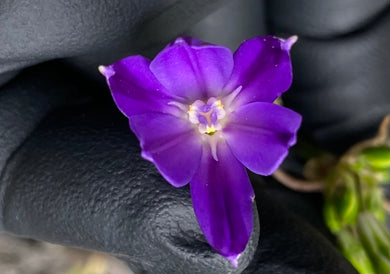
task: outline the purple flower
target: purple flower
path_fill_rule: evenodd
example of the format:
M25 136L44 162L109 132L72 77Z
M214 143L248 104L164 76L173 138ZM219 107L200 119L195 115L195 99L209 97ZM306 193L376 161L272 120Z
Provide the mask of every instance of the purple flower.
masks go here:
M270 175L276 170L288 153L288 148L296 142L296 134L301 122L301 115L272 102L291 86L292 79L292 71L289 51L297 37L292 37L286 40L269 36L254 38L244 42L234 54L227 48L210 44L191 38L179 38L165 48L151 61L141 56L130 56L109 66L102 66L98 68L106 78L116 104L123 114L129 118L130 127L139 139L142 150L142 156L153 163L168 182L177 188L190 183L190 187L194 210L201 228L211 246L219 253L236 265L239 254L243 252L249 240L253 225L252 206L254 199L254 193L245 168L262 175Z

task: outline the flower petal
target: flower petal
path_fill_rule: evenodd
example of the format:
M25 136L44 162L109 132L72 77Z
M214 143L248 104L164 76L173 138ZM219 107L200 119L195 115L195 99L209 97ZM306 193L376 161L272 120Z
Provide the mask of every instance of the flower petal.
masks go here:
M227 142L233 153L242 164L255 173L263 175L270 175L277 169L287 155L289 147L296 143L296 134L301 122L301 116L292 110L271 103L257 102L242 106L237 110L230 114L228 123L223 130L223 133Z
M190 183L191 193L194 208L199 224L209 243L217 252L226 257L234 264L239 254L244 251L252 231L253 220L252 209L252 204L254 197L254 193L245 168L237 161L224 141L219 141L217 147L218 161L214 160L209 148L204 149L201 162L199 169Z
M221 46L211 45L200 45L199 40L194 40L194 46L187 43L193 41L188 39L179 38L174 42L161 51L151 63L150 68L160 82L174 95L183 98L188 104L198 99L207 99L207 97L215 96L222 92L222 88L226 83L230 76L233 68L233 57L231 51L227 48Z
M146 159L154 163L165 179L175 187L181 187L188 183L192 178L200 163L202 149L201 140L195 130L190 123L179 118L168 114L149 113L147 114L137 115L129 118L130 126L140 141L142 149L142 156Z
M232 75L225 89L230 91L234 90L240 86L242 86L241 92L237 96L234 102L235 107L236 106L253 102L272 102L291 86L292 80L292 69L289 51L292 45L296 40L296 35L289 39L285 40L270 36L259 37L243 42L234 55L234 67Z
M115 102L124 115L128 117L139 114L151 112L160 112L167 113L172 112L176 109L166 103L172 101L172 97L167 94L165 88L162 86L151 72L149 68L150 61L142 56L132 56L123 59L107 67L101 66L98 68L106 78Z

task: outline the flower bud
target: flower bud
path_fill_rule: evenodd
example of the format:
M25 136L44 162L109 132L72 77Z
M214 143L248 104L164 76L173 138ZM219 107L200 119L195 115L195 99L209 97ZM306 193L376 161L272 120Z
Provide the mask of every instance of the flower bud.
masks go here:
M383 195L383 191L381 188L375 187L371 187L368 189L364 189L363 192L363 196L365 209L373 214L380 222L385 223L386 219L386 213L383 205L384 199Z
M337 239L342 252L344 255L358 271L360 273L373 273L375 272L370 259L367 254L359 238L353 229L349 228L350 229L343 229L337 233Z
M367 162L370 166L371 167L375 169L389 169L390 167L390 148L385 146L381 146L379 147L373 147L367 148L362 151L361 155Z
M324 207L324 214L325 220L329 228L332 232L336 232L340 230L344 226L349 224L354 225L356 221L357 216L359 209L359 205L358 194L356 188L354 179L350 172L340 171L338 174L339 176L334 177L336 181L330 185L334 186L326 192L326 199Z
M325 221L327 225L327 226L332 233L337 233L342 228L342 224L339 219L337 214L335 206L331 203L330 204L329 202L324 204L323 213Z
M360 239L367 253L370 258L376 273L390 273L390 235L385 226L377 220L373 214L367 211L359 213L357 225L357 231Z

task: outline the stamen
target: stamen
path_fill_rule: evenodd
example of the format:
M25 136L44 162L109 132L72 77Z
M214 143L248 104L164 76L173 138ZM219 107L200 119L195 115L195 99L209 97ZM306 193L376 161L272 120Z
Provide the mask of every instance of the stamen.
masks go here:
M230 106L233 101L240 92L242 88L242 86L237 87L232 93L231 93L224 98L224 101L225 105Z
M217 154L217 146L218 142L217 142L218 140L217 139L221 136L217 135L214 135L209 138L209 143L211 151L211 154L215 161L219 161Z
M188 107L189 106L175 101L170 101L172 102L168 102L168 105L172 105L177 107L181 110L185 112L187 111Z

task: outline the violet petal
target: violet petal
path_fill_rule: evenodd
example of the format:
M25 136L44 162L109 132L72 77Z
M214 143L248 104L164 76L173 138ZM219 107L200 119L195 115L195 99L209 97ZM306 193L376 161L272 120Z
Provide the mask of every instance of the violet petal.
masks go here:
M151 63L150 68L160 82L174 95L183 98L188 104L198 99L204 100L210 97L219 95L222 91L223 87L230 77L233 67L233 57L231 51L227 48L220 46L212 45L192 46L188 44L186 39L180 38L161 51ZM198 45L199 41L194 44Z
M106 78L114 100L119 109L128 117L139 114L150 112L160 112L167 113L175 111L175 107L168 105L167 103L173 100L171 96L167 94L166 89L162 86L151 72L149 68L150 60L147 59L141 56L132 56L123 59L107 67L102 66L98 68Z
M192 199L195 213L199 224L206 238L212 247L219 253L227 258L234 264L239 254L243 252L248 242L252 229L253 222L252 205L254 194L252 187L245 169L236 159L225 142L221 140L218 142L217 151L219 161L214 160L209 148L204 148L201 163L198 170L190 184Z
M199 165L202 150L201 139L192 125L180 118L168 114L150 113L133 116L129 118L131 128L139 139L142 150L142 156L146 159L154 163L165 179L175 187L181 187L188 183L192 178Z
M270 175L277 169L287 155L289 147L296 143L296 134L301 122L301 116L292 110L274 104L262 102L257 102L242 106L234 112L230 114L228 123L223 130L226 140L233 153L240 162L253 172L263 175Z
M174 40L174 41L169 44L168 44L167 48L168 47L175 45L173 44L182 43L184 39L185 44L186 43L190 46L200 46L209 45L213 45L213 44L200 40L194 37L186 36L182 36L184 37L179 37Z
M241 91L237 96L234 102L235 106L257 101L272 102L291 86L292 80L292 69L289 51L294 40L290 39L285 40L270 36L258 37L243 42L234 55L234 66L231 78L225 89L232 91L242 85Z

